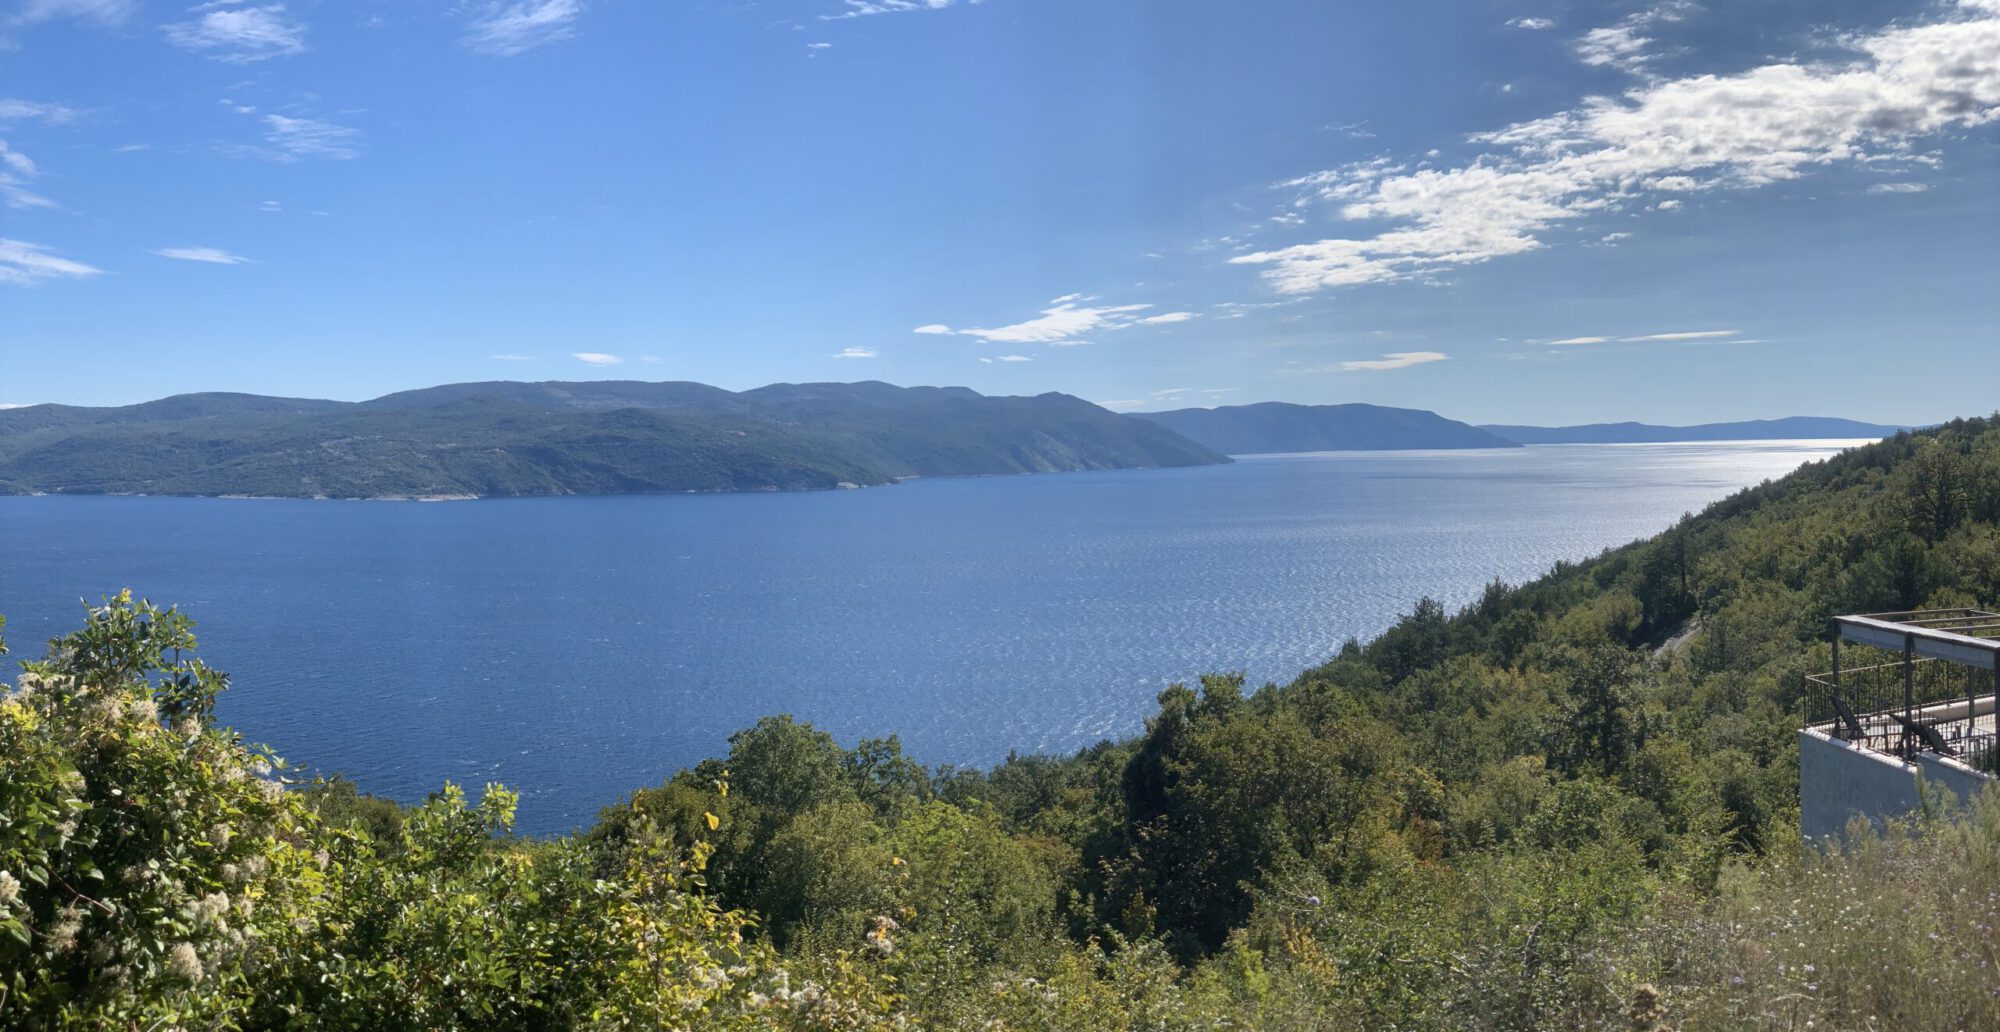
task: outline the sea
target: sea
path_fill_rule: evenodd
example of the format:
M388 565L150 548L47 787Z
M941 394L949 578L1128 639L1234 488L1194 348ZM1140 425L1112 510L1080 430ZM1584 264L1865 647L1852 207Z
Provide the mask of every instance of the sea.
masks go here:
M917 480L886 487L817 493L535 498L421 503L63 496L0 498L0 610L13 660L40 656L45 640L80 626L84 606L124 588L193 616L203 658L232 676L218 718L309 772L345 774L371 793L414 803L450 780L476 791L494 781L522 792L518 829L548 835L589 825L601 809L706 757L727 755L729 735L772 713L810 722L845 743L893 735L923 764L991 765L1014 753L1062 753L1139 731L1163 688L1208 672L1242 672L1253 686L1288 681L1350 640L1378 634L1426 595L1457 609L1496 579L1515 583L1666 528L1682 515L1860 441L1538 446L1492 451L1340 452L1241 457L1229 466Z

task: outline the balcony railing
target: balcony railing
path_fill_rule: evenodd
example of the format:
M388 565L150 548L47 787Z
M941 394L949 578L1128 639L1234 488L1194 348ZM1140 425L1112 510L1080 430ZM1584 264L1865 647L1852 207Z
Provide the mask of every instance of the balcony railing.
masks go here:
M1807 676L1806 725L1879 753L1910 760L1923 751L1944 755L1986 773L1999 773L2000 749L1996 749L1994 672L1940 659L1913 657L1902 661L1842 669L1836 673Z

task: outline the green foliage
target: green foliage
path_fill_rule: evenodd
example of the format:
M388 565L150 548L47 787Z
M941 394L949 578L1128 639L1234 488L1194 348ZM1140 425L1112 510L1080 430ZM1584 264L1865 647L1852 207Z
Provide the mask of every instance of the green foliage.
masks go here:
M1827 617L1841 610L1990 601L2000 594L2000 427L1975 419L1859 449L1722 501L1664 533L1520 586L1494 585L1458 615L1429 600L1371 644L1353 643L1294 682L1247 693L1240 676L1169 687L1141 736L1060 757L1015 756L992 770L924 770L890 737L847 748L808 724L773 716L731 738L729 752L634 795L581 835L540 843L511 836L513 794L490 785L474 804L454 785L406 810L337 779L286 789L277 763L208 723L223 677L197 663L186 617L120 596L95 609L0 701L0 1027L1211 1029L1980 1028L2000 1026L2000 792L1878 832L1857 825L1849 848L1826 856L1797 846L1795 745L1802 675L1827 663Z
M333 497L495 496L830 489L843 484L878 486L906 477L1227 463L1226 458L1158 426L1116 415L1068 395L987 398L964 388L901 388L881 383L776 385L738 394L688 383L499 383L451 385L353 404L237 395L190 395L121 408L89 409L47 405L0 412L0 491Z

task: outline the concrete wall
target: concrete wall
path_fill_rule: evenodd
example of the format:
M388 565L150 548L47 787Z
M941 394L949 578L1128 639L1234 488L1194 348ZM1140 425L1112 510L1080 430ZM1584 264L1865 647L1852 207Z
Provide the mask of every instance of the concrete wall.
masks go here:
M1933 788L1946 788L1962 802L1979 793L1993 779L1946 758L1922 753L1914 764L1847 743L1820 731L1809 729L1799 731L1800 765L1801 832L1809 840L1841 836L1851 816L1858 812L1879 824L1886 818L1904 816L1915 810L1918 803L1916 776L1919 771Z

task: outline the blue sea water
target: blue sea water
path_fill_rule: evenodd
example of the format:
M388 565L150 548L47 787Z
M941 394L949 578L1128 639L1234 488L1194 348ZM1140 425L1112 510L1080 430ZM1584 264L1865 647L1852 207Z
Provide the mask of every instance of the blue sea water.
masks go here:
M1137 730L1163 686L1210 671L1246 671L1253 684L1286 679L1329 656L1347 637L1377 634L1426 593L1457 607L1497 577L1515 582L1664 528L1680 515L1853 442L1738 442L1248 457L1226 467L916 481L885 488L830 493L525 499L427 504L108 497L0 498L0 611L17 658L80 623L80 602L127 588L196 617L204 657L233 676L220 718L306 768L346 773L372 792L414 802L449 779L475 786L496 779L522 791L521 830L549 834L591 822L599 808L704 757L724 754L728 735L767 714L790 712L844 741L893 733L924 763L992 764L1013 751L1065 751Z

